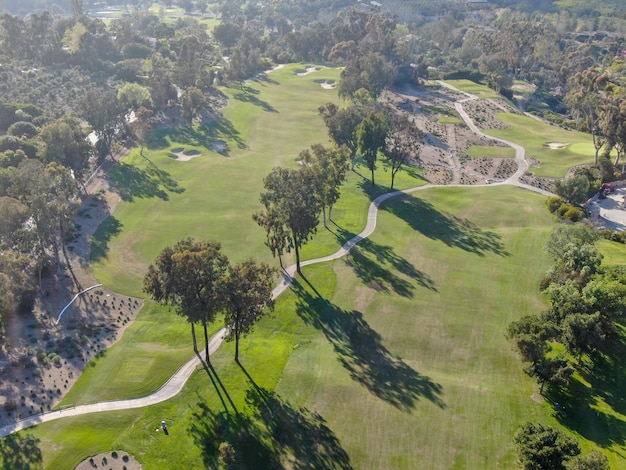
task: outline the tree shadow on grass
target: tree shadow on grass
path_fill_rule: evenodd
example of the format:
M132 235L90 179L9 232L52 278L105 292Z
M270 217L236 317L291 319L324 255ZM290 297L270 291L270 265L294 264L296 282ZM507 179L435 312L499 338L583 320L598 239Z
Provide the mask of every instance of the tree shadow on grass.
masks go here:
M419 286L432 290L437 291L434 281L425 273L419 270L410 262L396 254L392 247L379 244L369 239L362 239L347 255L346 262L360 279L370 287L386 293L393 292L404 297L413 297L413 284L394 273L398 272L404 274L417 282ZM339 240L350 240L354 235L337 226L337 232L333 232Z
M122 162L112 168L108 175L123 201L132 201L136 198L159 198L163 200L169 200L168 192L180 193L184 191L172 177L168 172L160 169L150 162L149 166L145 170Z
M482 257L487 253L491 253L501 256L508 256L509 254L504 248L500 235L494 232L483 230L468 219L463 219L456 216L439 211L429 202L413 196L400 196L384 203L382 208L403 220L413 229L431 239L438 240L453 248L458 248Z
M283 468L306 469L351 469L349 458L336 437L319 414L310 412L304 408L297 409L273 392L255 386L246 391L246 412L233 415L213 412L204 402L199 402L192 416L192 423L189 430L196 444L201 449L206 468L222 468L228 459L229 468L272 469ZM231 452L224 452L227 447Z
M446 408L441 398L443 391L441 386L413 369L400 358L395 356L383 346L381 336L368 325L361 312L343 310L321 297L317 290L303 277L308 287L295 280L291 286L297 296L296 311L304 321L322 331L333 346L341 363L355 381L360 383L376 396L399 409L405 411L411 410L420 399L425 398L441 408Z
M576 378L570 379L570 385L566 388L550 388L546 393L547 399L552 403L558 403L565 408L565 413L554 414L564 426L574 430L603 448L615 445L623 446L626 442L626 420L619 418L626 414L626 396L623 392L626 388L626 364L622 361L626 354L626 339L622 332L616 336L606 341L604 350L593 355L593 360L586 361L576 369L585 383ZM597 405L603 402L607 404L615 413L606 412L606 407Z
M255 106L261 107L264 111L269 112L277 113L278 111L272 106L267 102L260 99L252 93L247 91L243 92L238 92L234 93L234 98L239 101L251 104ZM255 93L258 94L258 91Z
M43 459L41 451L39 447L40 440L29 434L12 434L0 440L0 470L33 470L42 468Z
M99 225L91 241L91 261L93 262L105 259L108 255L110 240L120 233L123 225L115 216L110 215Z
M241 137L239 132L228 119L222 117L198 126L183 126L158 130L151 133L146 140L146 148L153 150L170 148L172 142L179 144L211 149L211 144L218 140L235 142L238 148L244 149L248 147L245 142Z

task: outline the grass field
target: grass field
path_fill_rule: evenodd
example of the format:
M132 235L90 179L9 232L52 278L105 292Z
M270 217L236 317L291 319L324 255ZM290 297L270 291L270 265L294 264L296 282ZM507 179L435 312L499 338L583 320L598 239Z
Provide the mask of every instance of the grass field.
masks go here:
M278 300L274 314L265 318L241 345L242 369L233 362L233 343L225 343L212 358L214 369L198 369L180 395L162 404L123 413L102 413L43 424L30 431L43 451L45 469L72 469L82 459L102 451L124 450L135 455L147 470L161 468L216 468L215 457L219 443L228 439L253 468L293 467L296 460L302 468L489 468L514 468L516 457L511 435L527 419L559 426L549 402L538 403L530 397L539 389L526 374L503 333L511 320L546 308L537 286L549 263L542 248L554 223L540 195L511 187L429 189L384 203L376 232L344 260L308 267L295 286ZM275 165L294 165L299 150L327 139L316 107L336 97L313 80L338 78L338 70L330 69L299 77L294 66L281 69L241 90L226 90L232 99L223 122L216 126L154 134L144 155L134 154L112 174L126 199L97 234L94 260L97 276L111 288L138 295L145 267L162 247L184 236L219 239L233 262L251 256L275 263L263 243L263 233L249 217L257 208L263 177ZM190 354L189 326L174 314L149 303L120 342L89 368L65 400L65 404L142 395L161 384ZM372 189L367 170L360 164L348 179L328 230L321 229L302 252L304 259L328 254L364 227L369 200L384 191L391 175L381 166L376 177L381 186ZM623 462L626 431L619 401L587 392L588 408L565 423L587 451L600 444L615 465ZM167 156L175 147L202 152L203 156L184 163ZM398 176L397 187L416 186L424 182L412 168ZM228 157L208 150L215 139L229 142ZM603 388L616 395L626 376L620 368L614 386ZM621 260L625 251L602 248L610 259ZM169 436L157 431L162 418L168 422Z
M538 160L540 164L529 169L538 176L555 177L559 178L565 176L568 169L576 165L593 163L594 151L590 136L586 134L567 130L541 122L527 116L501 113L496 116L511 127L503 130L489 130L484 132L490 135L512 141L521 145L526 149L526 157ZM562 148L550 148L549 143L562 144Z
M446 82L458 89L464 92L472 94L476 96L481 99L496 98L503 99L503 96L498 93L485 85L482 85L467 79L461 79L459 80L446 80Z

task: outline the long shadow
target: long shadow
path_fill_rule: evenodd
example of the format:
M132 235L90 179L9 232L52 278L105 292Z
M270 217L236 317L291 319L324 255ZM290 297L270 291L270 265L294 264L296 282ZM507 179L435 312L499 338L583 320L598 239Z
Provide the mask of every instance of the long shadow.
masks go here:
M200 147L211 148L211 144L217 140L230 141L235 143L239 148L244 149L248 147L245 142L241 137L240 132L233 126L232 122L223 117L216 119L198 126L186 126L157 130L151 133L146 140L146 148L150 150L165 149L171 146L171 142L175 142L179 144Z
M570 385L566 388L550 388L545 395L553 403L558 403L565 408L565 413L554 414L561 423L602 447L609 447L616 444L622 446L626 443L626 421L618 416L626 415L626 397L624 393L626 386L626 366L623 362L626 352L626 337L622 333L606 341L604 350L594 354L593 361L587 362L577 370L584 382L576 378L570 379ZM597 404L603 401L616 413L612 415Z
M168 200L169 196L168 192L180 193L184 191L172 177L168 172L160 169L151 163L146 169L141 169L135 166L121 162L117 165L109 172L108 176L114 185L122 200L128 201L132 201L136 198L159 198L163 200Z
M269 112L277 113L278 111L272 106L267 102L260 99L254 94L247 92L239 92L234 94L234 98L242 102L249 103L256 106L261 107L264 111Z
M351 266L357 276L370 287L386 293L393 292L404 297L413 297L413 287L411 283L397 275L396 271L411 278L420 286L437 292L435 283L429 275L419 270L410 262L396 254L392 247L379 244L367 238L362 240L349 253L346 258L346 263ZM339 240L350 240L354 235L338 226L335 234Z
M123 225L115 216L110 215L99 225L91 241L91 261L98 261L107 257L109 249L109 241L121 232Z
M239 413L236 406L211 363L207 363L201 356L199 352L195 354L197 354L201 361L203 368L209 377L221 401L225 411L225 413L229 414L229 410L227 404L224 399L224 395L235 413Z
M397 197L384 203L381 208L402 219L413 229L419 232L428 238L441 241L450 247L459 248L482 257L487 253L492 253L501 256L508 256L509 254L504 248L500 235L494 232L483 230L468 219L463 219L451 214L447 214L436 209L431 203L420 198L406 195Z
M376 396L403 411L411 410L420 399L426 399L443 409L445 405L441 398L443 391L442 386L413 369L400 358L394 355L383 345L381 336L368 325L361 312L343 310L321 297L315 288L303 277L307 287L296 280L291 286L297 296L296 311L301 318L321 331L331 343L338 355L338 359L354 380L360 383Z
M43 459L41 451L39 447L40 440L29 434L12 434L0 440L0 469L5 470L13 470L17 469L24 470L33 470L42 468Z
M304 408L296 409L277 395L262 388L254 387L246 391L246 412L233 415L213 412L205 402L199 402L192 416L192 423L189 429L196 445L201 449L206 468L252 468L261 470L283 468L306 469L351 469L348 456L336 437L319 414L310 412Z

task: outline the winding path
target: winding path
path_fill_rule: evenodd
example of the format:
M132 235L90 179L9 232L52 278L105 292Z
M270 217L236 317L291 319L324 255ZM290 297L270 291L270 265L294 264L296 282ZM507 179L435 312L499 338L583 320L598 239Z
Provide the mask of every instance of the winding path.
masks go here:
M160 389L149 395L140 398L100 402L71 407L32 416L13 424L0 428L0 439L11 434L38 424L63 418L107 411L113 411L140 408L159 403L174 397L179 393L193 372L201 365L202 361L200 355L195 355L177 370L177 371ZM513 185L545 195L553 195L549 192L520 182L520 178L528 168L524 148L519 145L509 141L484 134L475 124L463 108L462 103L479 98L466 92L460 92L468 97L455 103L455 107L469 128L476 134L505 144L514 148L516 152L515 159L519 169L506 180L492 184L476 185L434 185L430 184L384 194L375 199L370 205L368 211L367 223L363 231L344 244L341 248L331 255L314 259L303 261L301 266L336 260L344 256L356 245L362 240L370 236L376 228L378 211L380 204L389 199L400 195L407 194L436 187L483 187L501 185ZM271 294L274 299L281 295L291 284L295 277L296 269L295 263L283 269L283 278ZM209 350L212 355L219 347L227 332L224 327L210 339ZM440 82L442 86L459 92L461 91L444 82Z

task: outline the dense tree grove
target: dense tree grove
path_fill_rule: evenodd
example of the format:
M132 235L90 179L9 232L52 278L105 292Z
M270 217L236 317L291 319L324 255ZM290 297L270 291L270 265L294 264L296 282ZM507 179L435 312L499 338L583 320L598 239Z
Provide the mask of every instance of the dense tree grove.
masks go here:
M615 322L622 320L626 311L626 274L619 268L602 267L602 257L595 245L599 237L596 232L582 224L558 224L545 247L554 264L542 282L542 290L550 302L550 309L540 314L527 316L515 321L509 325L508 335L526 365L526 372L537 379L541 386L541 394L546 384L556 387L567 387L577 367L582 367L585 360L593 362L611 354L612 342L621 340ZM557 343L563 346L563 352L556 353Z

